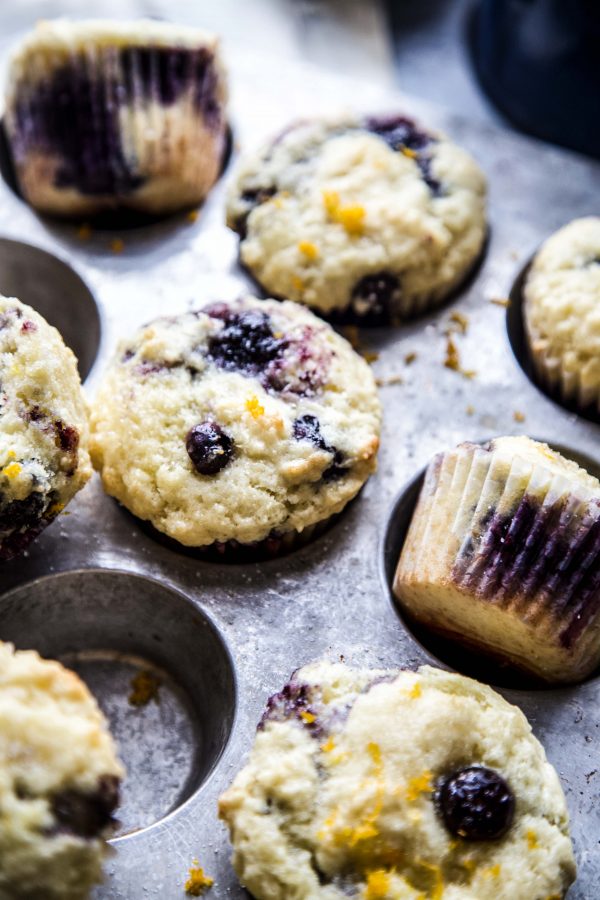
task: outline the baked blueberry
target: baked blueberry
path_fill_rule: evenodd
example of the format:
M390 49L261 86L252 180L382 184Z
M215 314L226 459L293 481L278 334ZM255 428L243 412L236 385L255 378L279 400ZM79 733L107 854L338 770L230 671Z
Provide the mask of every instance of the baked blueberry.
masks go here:
M227 213L229 226L241 233L240 256L243 264L268 294L301 302L336 320L343 316L369 324L392 323L438 305L465 278L482 249L486 231L485 178L471 157L441 134L429 131L404 115L382 117L303 120L295 123L254 153L242 158L229 194Z
M515 802L513 793L506 781L498 772L484 766L472 766L458 770L442 780L436 793L436 803L446 826L451 833L464 839L473 841L496 840L505 835L514 820Z
M455 900L562 900L576 874L565 799L558 779L522 712L490 688L459 675L425 666L415 671L354 669L321 659L297 670L288 684L270 699L244 767L220 799L219 812L229 827L234 850L233 865L243 885L258 900L289 900L290 896L322 900L340 900L346 896L362 900L441 900L446 897ZM457 768L460 760L482 760L481 765ZM497 770L487 763L498 759ZM438 787L437 773L445 773Z
M368 365L332 327L298 304L244 297L228 303L218 301L196 311L150 322L120 349L103 382L92 412L94 462L101 471L105 487L135 514L150 520L155 528L188 546L234 553L272 555L304 543L356 495L376 465L380 410L373 374Z
M234 450L234 444L232 438L227 434L214 421L206 421L192 427L186 436L186 450L197 472L203 475L213 475L222 470L231 460Z
M0 297L0 446L0 561L16 557L58 515L90 476L91 470L87 446L88 436L87 413L74 356L65 346L59 334L37 313L17 300Z

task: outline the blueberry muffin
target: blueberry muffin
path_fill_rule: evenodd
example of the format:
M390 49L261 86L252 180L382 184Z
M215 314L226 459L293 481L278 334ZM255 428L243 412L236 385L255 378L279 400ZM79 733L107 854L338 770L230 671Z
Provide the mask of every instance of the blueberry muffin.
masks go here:
M429 466L396 571L393 590L401 607L413 618L440 633L481 650L549 682L575 682L590 674L600 664L600 482L573 462L528 437L500 437L482 445L467 443L435 457Z
M313 527L335 515L354 497L375 468L380 426L380 407L373 376L366 362L331 327L297 304L244 297L232 303L214 303L195 312L154 321L120 346L93 405L91 452L106 489L137 516L150 521L155 528L184 545L202 547L269 542L274 552L312 534Z
M220 800L220 815L229 827L234 850L233 863L240 880L257 900L400 900L560 900L576 876L564 796L557 776L523 714L489 688L467 678L425 666L417 671L352 670L344 665L318 662L298 670L284 689L269 700L249 760Z
M10 64L6 97L6 127L19 184L26 201L44 213L68 216L92 215L106 209L124 207L152 214L167 213L202 201L220 174L226 142L226 82L216 37L197 29L158 21L58 20L41 22L16 50Z
M241 261L268 293L302 302L327 315L341 315L367 323L397 321L438 304L463 280L482 250L486 231L484 177L472 158L442 135L425 130L409 118L396 116L385 118L352 118L334 121L302 121L294 124L256 153L243 159L228 197L228 224L239 233Z
M101 879L102 864L107 851L106 839L113 833L113 814L118 804L123 769L116 756L113 743L97 704L77 676L56 662L43 660L33 651L15 652L9 644L0 644L0 871L0 899L7 900L18 898L53 900L77 900L87 897L92 886Z
M0 562L19 554L58 515L92 475L88 447L87 411L73 354L64 344L58 332L33 310L16 299L0 298Z
M600 414L600 217L589 217L573 221L550 237L535 257L524 284L524 314L527 338L537 378L544 387L564 402L581 410Z

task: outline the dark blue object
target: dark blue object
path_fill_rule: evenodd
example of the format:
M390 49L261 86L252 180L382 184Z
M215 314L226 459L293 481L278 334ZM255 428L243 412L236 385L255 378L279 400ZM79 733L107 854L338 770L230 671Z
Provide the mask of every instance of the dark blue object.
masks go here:
M473 53L478 76L484 88L496 105L519 128L538 137L600 158L600 3L596 0L482 0L476 12Z

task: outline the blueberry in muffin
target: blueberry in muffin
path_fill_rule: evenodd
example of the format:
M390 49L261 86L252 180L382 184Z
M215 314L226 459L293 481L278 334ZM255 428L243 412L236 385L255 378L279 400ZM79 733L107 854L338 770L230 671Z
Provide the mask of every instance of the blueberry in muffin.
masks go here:
M327 316L345 316L372 324L398 321L440 303L464 278L482 251L486 230L484 176L470 156L439 133L427 130L405 116L299 121L257 151L243 157L228 198L228 224L240 234L240 259L268 294L302 302Z
M36 312L16 299L0 297L0 561L17 556L59 514L91 476L91 466L87 447L88 435L87 412L74 356L64 344L58 332Z
M120 786L124 773L103 717L95 701L78 677L56 662L43 660L33 651L15 651L10 645L0 643L0 860L0 895L2 899L45 897L49 900L85 900L94 884L101 880L103 860L107 854L106 840L113 834Z
M311 536L314 529L342 510L375 469L380 423L380 408L374 378L366 362L331 327L297 304L244 297L230 303L213 303L189 313L152 322L122 344L108 370L93 405L91 453L107 491L131 511L180 544L198 548L265 544L277 552Z
M416 672L359 669L321 661L299 669L282 691L269 700L246 765L220 799L220 815L229 827L234 850L233 865L242 883L257 900L340 900L350 897L360 900L547 900L564 897L576 874L565 800L559 780L523 714L488 687L461 676L424 666Z

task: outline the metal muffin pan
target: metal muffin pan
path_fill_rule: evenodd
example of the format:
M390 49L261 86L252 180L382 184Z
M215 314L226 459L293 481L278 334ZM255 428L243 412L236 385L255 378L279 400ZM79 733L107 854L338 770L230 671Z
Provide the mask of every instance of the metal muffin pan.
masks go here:
M294 668L324 654L361 666L415 667L426 662L446 666L402 620L390 599L390 576L417 490L415 479L434 453L461 442L509 433L528 433L600 464L599 427L559 407L534 386L511 352L504 308L489 301L508 297L515 278L542 239L569 219L594 212L600 200L598 165L575 156L417 103L395 93L305 67L287 66L285 75L267 59L244 55L232 58L233 124L237 145L247 146L283 127L290 117L358 108L366 111L405 110L444 130L475 155L488 175L490 190L490 238L482 264L467 286L443 309L397 329L362 330L362 345L380 355L373 365L382 386L384 419L379 471L331 529L309 545L282 559L237 565L202 561L159 542L102 491L97 476L22 558L3 565L0 602L0 637L63 659L86 677L113 725L128 769L120 834L107 865L106 883L93 894L97 900L173 900L183 897L187 872L195 857L215 880L211 898L246 898L231 869L228 837L216 814L216 800L243 762L267 696L280 688ZM96 350L99 354L86 385L91 394L117 339L156 315L177 313L214 299L234 297L250 286L237 261L237 239L223 224L224 191L230 168L194 223L184 214L148 227L113 232L95 231L83 241L76 226L41 219L0 182L0 288L32 302L60 326L88 368ZM558 689L500 686L500 692L523 709L560 774L570 807L579 874L569 900L594 900L600 883L599 765L600 679L593 678L578 686ZM141 667L158 671L160 703L137 709L127 703L132 673ZM463 368L477 373L470 379L443 366L451 312L468 316L467 334L454 336ZM30 243L71 264L83 281L74 281L57 261L53 270L36 249L10 246L5 239ZM494 684L503 679L484 667L474 673ZM99 334L91 295L98 305L101 327Z

